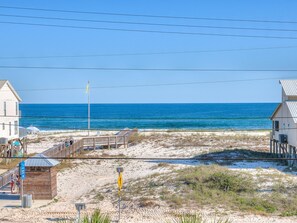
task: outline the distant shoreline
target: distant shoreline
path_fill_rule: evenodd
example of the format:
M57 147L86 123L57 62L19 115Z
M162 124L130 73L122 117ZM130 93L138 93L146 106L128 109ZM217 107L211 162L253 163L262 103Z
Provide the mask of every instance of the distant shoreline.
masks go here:
M139 132L269 132L272 130L270 129L138 129ZM83 129L57 129L55 130L42 130L39 132L44 133L51 133L55 132L60 133L66 132L64 133L75 132L86 132L89 130ZM90 132L96 133L101 131L102 132L116 132L121 130L123 129L91 129Z

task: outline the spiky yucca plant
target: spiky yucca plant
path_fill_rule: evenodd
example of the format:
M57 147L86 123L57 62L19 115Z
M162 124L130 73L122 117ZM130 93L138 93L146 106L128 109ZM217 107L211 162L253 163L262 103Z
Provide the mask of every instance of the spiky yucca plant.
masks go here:
M82 221L82 223L111 223L111 220L109 216L101 213L100 210L96 210L89 218L89 216L85 216Z

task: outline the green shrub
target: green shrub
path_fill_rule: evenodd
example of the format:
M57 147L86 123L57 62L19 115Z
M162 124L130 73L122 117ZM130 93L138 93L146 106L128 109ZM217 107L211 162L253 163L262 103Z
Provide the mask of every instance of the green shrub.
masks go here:
M82 223L111 223L111 220L109 216L107 215L105 215L100 212L100 210L96 210L89 218L89 216L85 216L82 220Z
M177 219L175 221L174 219L172 223L206 223L206 221L204 221L201 214L192 215L188 214L186 214L181 216ZM232 222L227 219L220 219L218 220L214 220L210 222L214 223L230 223Z
M236 176L235 174L226 172L216 172L206 178L205 183L207 183L210 188L212 188L225 191L239 192L243 192L252 191L253 187L251 183L244 178L240 176Z
M247 175L237 175L228 169L216 166L209 166L207 167L198 167L194 169L187 169L186 171L182 171L180 181L182 181L193 189L195 190L212 189L216 189L222 191L229 192L227 191L234 192L247 192L255 190L255 186L253 181L251 177Z
M173 221L173 223L203 223L202 217L201 214L192 215L186 214L187 215L183 215L176 220Z
M272 213L276 211L277 209L277 207L273 204L263 199L254 197L252 198L239 198L238 200L242 209L253 210L255 210L261 212Z

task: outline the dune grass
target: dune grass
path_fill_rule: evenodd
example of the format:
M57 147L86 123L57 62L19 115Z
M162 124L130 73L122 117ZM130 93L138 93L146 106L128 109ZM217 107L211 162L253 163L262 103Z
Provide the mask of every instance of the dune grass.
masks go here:
M179 207L185 205L194 204L216 207L220 207L231 210L247 211L249 212L261 214L278 214L284 216L291 216L297 214L297 197L294 192L296 187L291 188L291 194L290 189L284 186L279 186L264 195L259 192L259 188L256 181L250 175L233 171L223 167L215 165L210 166L203 166L188 168L177 171L177 175L169 181L170 184L175 187L176 194L168 193L162 198L174 206Z
M231 170L227 168L217 165L203 165L205 166L191 167L156 176L152 176L129 185L126 196L129 197L133 195L134 200L138 201L140 206L143 206L143 200L154 200L154 206L158 206L161 203L166 202L170 207L175 209L184 208L210 208L214 210L222 210L267 215L292 216L297 216L297 196L295 192L297 187L294 183L289 183L283 178L278 178L274 180L273 176L263 176L259 177L240 171ZM264 178L267 181L274 183L274 186L266 187L263 183Z
M183 215L172 221L174 222L171 223L206 223L206 222L203 218L201 214L189 215L191 214L186 214L184 215ZM231 223L231 221L227 219L217 219L219 220L214 220L210 222L212 223Z

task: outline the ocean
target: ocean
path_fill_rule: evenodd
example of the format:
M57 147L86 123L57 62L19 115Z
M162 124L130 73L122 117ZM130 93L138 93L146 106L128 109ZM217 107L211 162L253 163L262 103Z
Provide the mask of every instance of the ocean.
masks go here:
M106 130L116 130L126 128L151 129L167 129L220 130L226 129L231 130L250 130L271 129L271 122L269 118L278 104L274 103L236 103L200 104L195 104L91 104L91 129ZM87 129L87 104L21 104L20 107L22 114L20 125L24 127L34 126L42 130L70 130Z

